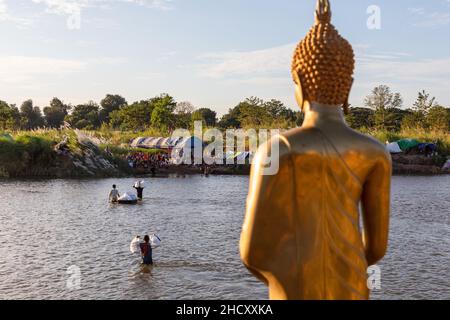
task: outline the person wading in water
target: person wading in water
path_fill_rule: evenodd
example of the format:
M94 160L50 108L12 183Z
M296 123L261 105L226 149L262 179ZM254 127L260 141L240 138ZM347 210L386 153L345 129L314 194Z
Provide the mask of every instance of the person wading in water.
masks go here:
M144 239L144 243L142 243L140 244L141 254L143 260L143 264L146 265L153 265L152 252L152 248L150 242L150 237L147 235L145 235Z
M135 183L133 187L135 188L137 192L137 196L139 200L142 200L143 198L143 192L144 188L143 185L143 181L139 181Z
M120 196L119 192L116 188L116 187L115 183L112 187L113 189L110 191L109 196L109 201L113 203L117 203Z

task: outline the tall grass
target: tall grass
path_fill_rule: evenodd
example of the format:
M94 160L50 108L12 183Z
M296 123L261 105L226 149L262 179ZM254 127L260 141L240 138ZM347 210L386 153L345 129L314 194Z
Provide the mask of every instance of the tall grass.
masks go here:
M55 156L53 149L53 142L51 138L34 134L30 132L17 134L11 139L5 136L0 137L0 176L14 176L37 175L37 171L42 171L54 160Z

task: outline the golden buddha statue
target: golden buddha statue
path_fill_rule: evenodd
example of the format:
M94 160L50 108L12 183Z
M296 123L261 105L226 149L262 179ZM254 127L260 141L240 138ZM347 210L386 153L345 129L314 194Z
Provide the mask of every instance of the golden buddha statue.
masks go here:
M331 12L328 0L319 0L316 13L316 22L305 39L300 42L294 54L292 69L296 90L296 98L306 117L301 128L294 129L276 137L260 148L254 160L252 169L246 215L240 242L241 257L245 265L255 276L268 285L270 298L278 300L290 299L297 300L342 300L369 299L367 267L376 263L385 255L388 239L390 200L391 158L383 145L374 139L354 131L346 125L344 117L353 80L354 56L351 45L341 37L331 23ZM264 175L269 148L279 147L279 169L276 175ZM360 206L362 219L360 224Z

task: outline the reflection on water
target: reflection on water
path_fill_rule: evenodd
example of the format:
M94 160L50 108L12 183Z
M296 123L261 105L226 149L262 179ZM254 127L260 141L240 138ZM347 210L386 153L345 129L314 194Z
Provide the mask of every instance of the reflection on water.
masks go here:
M243 218L248 181L248 177L193 177L148 180L144 203L134 206L111 205L107 203L107 195L112 184L116 183L122 192L132 190L133 179L26 181L0 181L0 220L0 298L65 299L267 299L267 289L249 274L239 260L238 241ZM449 210L450 176L436 177L395 177L393 181L393 207L389 253L382 263L382 290L373 293L372 298L399 299L450 298L450 259L448 251L450 247L450 225ZM147 233L158 233L162 239L162 246L154 251L155 266L143 269L137 256L129 253L129 243L136 234L143 235ZM68 271L69 266L78 266L81 272L81 290L67 290Z

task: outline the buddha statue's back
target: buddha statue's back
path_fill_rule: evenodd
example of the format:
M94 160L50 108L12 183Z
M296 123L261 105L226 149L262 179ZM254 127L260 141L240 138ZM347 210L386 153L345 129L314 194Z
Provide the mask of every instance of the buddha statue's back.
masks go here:
M359 204L364 192L370 192L371 182L389 174L390 164L389 157L383 147L377 142L350 130L346 134L342 132L339 138L352 143L347 146L336 143L337 137L329 138L319 127L288 131L280 140L280 150L279 173L274 176L262 176L258 183L251 186L248 210L248 219L252 219L253 226L251 231L251 252L247 253L245 261L250 268L255 267L264 274L271 287L271 298L278 299L366 299L369 295L367 284L367 259L360 227L360 215ZM255 158L253 174L257 176L266 162L264 151ZM265 192L252 195L260 188Z
M367 266L375 263L384 256L387 246L388 233L391 166L390 156L382 144L349 128L344 121L342 106L345 112L350 88L354 60L350 45L338 35L329 22L331 15L328 0L319 0L316 24L307 38L307 44L301 41L294 56L293 73L296 84L296 97L306 117L302 126L269 141L267 148L279 151L278 172L274 175L265 175L265 167L268 160L266 145L260 149L253 163L246 215L241 240L241 255L244 263L253 274L269 285L270 297L274 299L366 299L370 296L367 284ZM310 51L304 47L315 42L319 47L319 55L309 62ZM335 55L342 58L324 56L322 61L320 56L331 52L327 45L331 43ZM344 85L336 85L331 83L340 79ZM304 76L310 70L317 70L311 75ZM344 70L337 75L332 72L336 70Z

